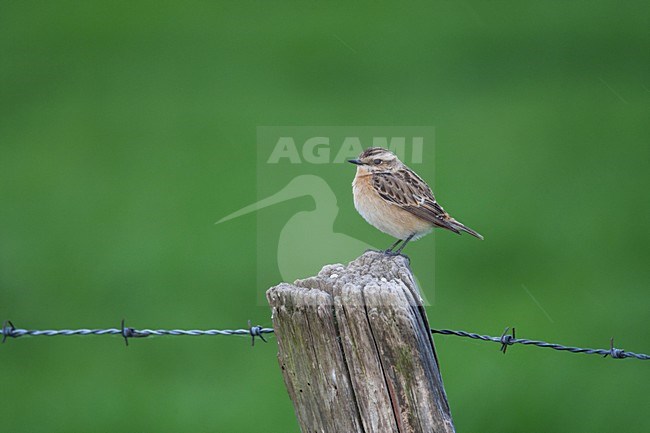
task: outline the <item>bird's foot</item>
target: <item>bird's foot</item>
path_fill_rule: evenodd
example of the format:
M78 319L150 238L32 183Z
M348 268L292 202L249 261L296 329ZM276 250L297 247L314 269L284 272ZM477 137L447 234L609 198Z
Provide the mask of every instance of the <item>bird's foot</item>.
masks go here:
M391 257L401 257L405 258L410 264L410 259L408 255L401 253L403 252L388 250L383 250L385 251L380 251L385 255Z

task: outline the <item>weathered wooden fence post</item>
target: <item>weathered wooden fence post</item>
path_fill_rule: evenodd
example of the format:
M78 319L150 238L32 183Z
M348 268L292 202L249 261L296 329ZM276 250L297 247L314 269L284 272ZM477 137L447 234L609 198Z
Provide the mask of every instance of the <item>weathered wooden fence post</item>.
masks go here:
M267 298L273 312L273 323L279 346L278 358L287 388L303 433L356 433L455 432L436 358L435 349L419 291L406 259L400 256L390 256L370 251L347 265L328 265L316 276L288 284L284 283L267 290Z

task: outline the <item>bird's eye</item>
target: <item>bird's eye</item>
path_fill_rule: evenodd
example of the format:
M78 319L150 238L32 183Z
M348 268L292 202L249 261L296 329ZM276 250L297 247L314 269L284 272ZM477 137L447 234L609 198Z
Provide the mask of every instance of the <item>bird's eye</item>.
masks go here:
M376 159L373 161L375 165L380 165L382 162L382 160L380 159Z

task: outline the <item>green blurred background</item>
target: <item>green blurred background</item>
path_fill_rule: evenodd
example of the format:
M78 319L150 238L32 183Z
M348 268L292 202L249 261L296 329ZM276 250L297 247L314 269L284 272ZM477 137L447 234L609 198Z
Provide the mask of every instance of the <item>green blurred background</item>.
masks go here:
M417 171L435 183L438 196L448 210L486 236L484 242L443 232L407 247L415 272L435 266L435 278L421 277L424 293L435 291L435 301L428 309L433 326L496 334L514 324L520 336L589 347L606 347L611 335L619 348L650 352L650 199L650 32L650 5L646 2L528 2L345 3L5 1L0 1L0 317L25 328L114 327L123 316L131 327L245 327L247 319L269 326L271 314L257 299L257 293L279 281L274 272L258 287L256 218L271 218L262 211L215 227L214 221L256 200L256 128L261 125L430 125L436 127L436 146ZM127 349L119 337L69 338L13 339L0 347L0 432L298 432L298 427L277 366L275 340L251 348L247 337L135 339ZM501 355L497 345L437 336L436 341L451 408L458 432L650 431L647 361L607 359L518 346ZM335 229L380 246L392 241L365 223L353 209L350 191L351 167L331 165L340 210ZM280 205L289 214L311 206L306 198Z

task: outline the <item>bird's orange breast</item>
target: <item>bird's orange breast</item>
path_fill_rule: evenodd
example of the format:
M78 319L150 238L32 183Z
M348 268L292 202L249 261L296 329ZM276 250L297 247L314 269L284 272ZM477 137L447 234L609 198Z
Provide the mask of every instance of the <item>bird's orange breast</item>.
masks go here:
M353 194L355 207L364 219L369 223L381 231L399 239L405 239L413 234L416 239L430 232L432 228L432 224L416 216L396 205L387 201L379 195L372 184L372 175L366 174L358 171L353 183Z

